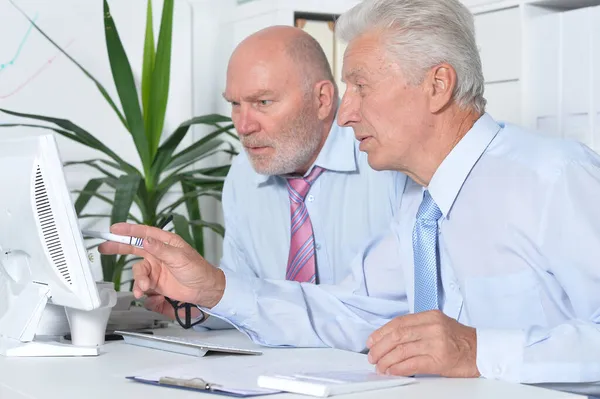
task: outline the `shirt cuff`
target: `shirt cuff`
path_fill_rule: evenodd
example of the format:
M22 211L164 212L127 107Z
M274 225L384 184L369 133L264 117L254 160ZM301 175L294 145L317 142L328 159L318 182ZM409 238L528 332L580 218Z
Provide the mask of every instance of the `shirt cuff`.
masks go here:
M518 383L521 378L521 369L523 358L526 335L524 331L514 330L477 329L477 367L482 377L489 379L494 379Z
M226 281L226 284L223 296L217 305L210 309L202 308L205 313L224 319L237 326L244 327L247 321L251 319L255 316L255 310L254 306L257 302L257 298L250 278L240 276L229 270L223 269Z

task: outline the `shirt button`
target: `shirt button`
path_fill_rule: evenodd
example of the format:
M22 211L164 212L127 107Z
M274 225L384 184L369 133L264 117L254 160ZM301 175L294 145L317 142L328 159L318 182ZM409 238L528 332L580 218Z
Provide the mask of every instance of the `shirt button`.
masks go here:
M229 312L231 316L235 316L237 314L236 310L232 310Z
M502 371L500 366L495 366L493 369L493 373L496 375L500 375Z
M452 282L449 284L449 288L452 290L455 290L456 289L456 285Z
M321 245L317 243L315 246L316 249L319 250L321 249Z
M314 201L314 197L313 195L309 195L307 198L308 201L310 202Z

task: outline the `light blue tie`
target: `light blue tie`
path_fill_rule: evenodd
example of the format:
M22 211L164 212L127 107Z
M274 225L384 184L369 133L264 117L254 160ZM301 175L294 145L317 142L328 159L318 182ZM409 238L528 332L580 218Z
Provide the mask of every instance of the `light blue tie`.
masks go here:
M437 222L442 214L439 208L432 198L429 191L425 190L423 195L423 199L416 216L416 221L413 232L414 270L414 286L415 290L414 309L415 313L431 310L439 308L438 301L438 229Z

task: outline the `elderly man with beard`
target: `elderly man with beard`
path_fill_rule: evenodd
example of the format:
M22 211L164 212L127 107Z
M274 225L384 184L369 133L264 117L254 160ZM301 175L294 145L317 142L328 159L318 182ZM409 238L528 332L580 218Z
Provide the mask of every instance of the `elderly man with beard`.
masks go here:
M245 39L234 51L228 64L225 98L231 105L233 121L245 151L235 159L227 177L223 194L223 207L226 231L220 268L241 275L273 280L289 280L298 283L337 284L349 275L352 256L368 241L387 227L399 202L396 192L401 192L406 176L395 172L376 172L368 166L366 154L360 153L352 129L339 127L335 121L339 101L337 88L326 57L317 41L302 30L290 27L277 26L262 30ZM151 309L173 317L173 307L160 295L151 295L146 304ZM194 321L206 328L224 328L231 325L203 315ZM268 311L279 312L276 306Z

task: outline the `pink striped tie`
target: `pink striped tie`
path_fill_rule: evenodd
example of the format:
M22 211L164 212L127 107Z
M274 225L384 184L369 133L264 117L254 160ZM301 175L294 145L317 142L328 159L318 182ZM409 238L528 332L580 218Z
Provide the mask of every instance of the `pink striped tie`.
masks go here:
M308 176L304 178L288 179L288 191L290 199L291 217L291 242L286 275L286 279L294 281L315 283L316 279L316 270L314 237L311 223L304 200L312 184L323 171L322 168L315 166Z

